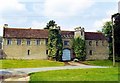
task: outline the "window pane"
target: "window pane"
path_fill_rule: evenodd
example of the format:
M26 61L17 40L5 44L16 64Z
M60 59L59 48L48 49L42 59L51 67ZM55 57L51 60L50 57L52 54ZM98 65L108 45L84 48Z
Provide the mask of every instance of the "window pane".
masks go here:
M89 55L92 55L92 50L90 50L89 53Z
M11 45L12 41L11 39L7 39L7 45Z
M104 46L104 41L102 41L102 45Z
M64 41L64 45L69 45L69 41Z
M40 39L37 39L36 41L36 45L40 45Z
M48 43L48 39L47 38L45 42L47 46Z
M98 41L96 41L96 46L98 46Z
M30 55L30 51L29 49L27 54Z
M21 45L21 39L17 39L17 45Z
M89 41L89 45L91 46L92 45L92 41Z
M27 45L30 45L30 39L27 39Z

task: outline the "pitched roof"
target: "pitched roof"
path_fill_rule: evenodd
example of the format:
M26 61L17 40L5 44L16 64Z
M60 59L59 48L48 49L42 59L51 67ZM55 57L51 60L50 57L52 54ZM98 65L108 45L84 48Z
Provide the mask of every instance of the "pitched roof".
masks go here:
M4 33L3 37L12 38L48 38L48 30L40 29L22 29L18 28L20 29L16 28L4 28Z
M102 33L98 32L85 32L85 40L106 40L106 38Z
M4 33L3 37L6 38L6 37L9 38L48 38L48 30L42 29L28 29L14 28L4 28ZM61 31L62 37L63 38L73 38L74 34L74 31Z
M42 29L32 29L28 28L30 29L15 28L4 28L4 32L3 37L6 38L48 38L48 30ZM95 32L85 32L85 40L106 40L105 36L101 33ZM74 31L61 31L62 37L63 38L74 38Z

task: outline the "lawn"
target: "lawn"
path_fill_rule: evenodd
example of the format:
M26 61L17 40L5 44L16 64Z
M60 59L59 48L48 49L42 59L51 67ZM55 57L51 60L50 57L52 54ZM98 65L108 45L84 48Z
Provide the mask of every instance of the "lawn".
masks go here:
M3 68L1 69L6 68L32 68L43 67L47 67L58 66L62 66L65 64L63 62L59 62L46 60L0 60L0 68Z
M84 61L81 63L89 65L102 66L113 66L113 64L111 60L97 60L93 61ZM117 63L116 61L115 66L118 67L118 62Z
M95 68L91 69L77 69L63 70L47 71L43 72L39 72L30 74L30 82L39 81L43 81L41 82L46 81L118 81L118 68L116 67L114 68L97 68L93 69Z

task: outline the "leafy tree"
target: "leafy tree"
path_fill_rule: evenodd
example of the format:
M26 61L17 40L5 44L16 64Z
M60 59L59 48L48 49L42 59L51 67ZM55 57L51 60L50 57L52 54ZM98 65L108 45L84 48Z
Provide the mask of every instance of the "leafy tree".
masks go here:
M48 22L47 26L49 30L48 41L48 53L49 57L53 57L51 58L58 60L56 61L60 61L62 58L62 47L63 47L61 35L60 31L60 27L58 26L56 26L55 21L51 20L53 21L49 21L49 24Z
M76 58L78 58L80 60L85 60L86 56L85 45L85 40L84 40L79 37L75 38L74 37L72 47L76 56Z
M112 46L112 22L110 21L106 22L105 23L103 26L102 31L104 33L108 40L109 44L109 58L111 58L113 53Z
M103 27L102 30L102 31L108 39L109 45L109 58L111 58L112 60L113 55L112 57L113 52L113 48L111 47L113 47L112 40L112 22L110 21L108 22L106 22ZM114 31L115 47L115 55L117 61L120 57L120 50L119 52L120 46L119 48L120 44L120 21L119 23L117 22L118 23L113 25Z
M43 29L50 29L50 27L52 27L56 26L55 22L56 21L53 20L49 21L49 23L47 23L46 27Z

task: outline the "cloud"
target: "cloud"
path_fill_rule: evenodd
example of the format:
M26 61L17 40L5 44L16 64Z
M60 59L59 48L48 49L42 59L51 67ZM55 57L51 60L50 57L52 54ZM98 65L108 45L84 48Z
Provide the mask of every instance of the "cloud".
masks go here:
M98 30L102 30L101 29L103 26L105 22L110 21L111 21L111 15L115 14L117 12L117 8L113 8L115 9L108 10L106 13L106 17L102 19L98 20L94 22L93 27L94 27Z
M11 10L20 11L27 9L24 7L26 6L20 3L16 0L0 0L0 13L10 10L9 11Z
M44 22L34 21L33 20L31 24L32 28L36 29L34 28L43 29L46 25L46 23Z
M61 17L65 16L63 17L70 16L74 16L83 11L86 11L84 10L90 7L94 4L94 1L92 0L46 0L44 6L44 12L45 16L52 17L56 17L56 16Z

